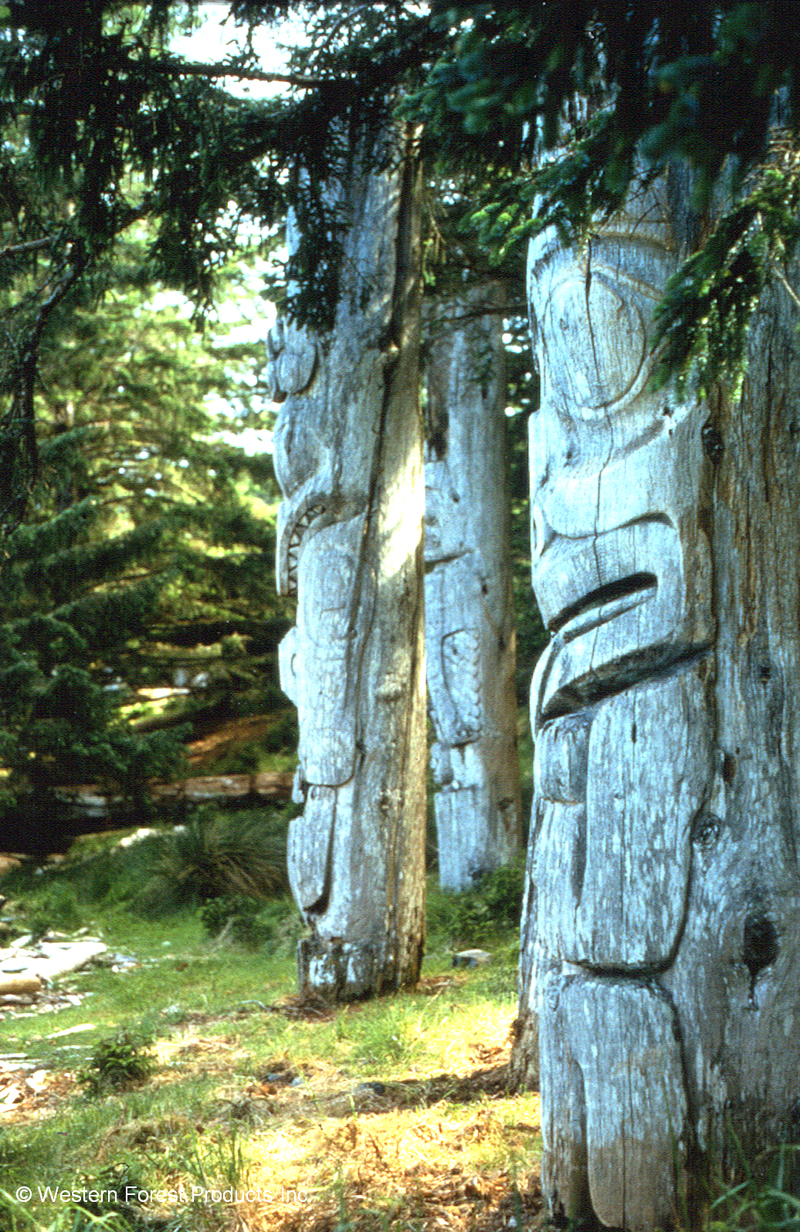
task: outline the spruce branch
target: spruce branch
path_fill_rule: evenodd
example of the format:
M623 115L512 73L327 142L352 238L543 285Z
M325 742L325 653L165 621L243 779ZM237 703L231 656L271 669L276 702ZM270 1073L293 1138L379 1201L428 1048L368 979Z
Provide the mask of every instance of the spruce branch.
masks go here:
M71 268L54 286L47 299L42 302L29 329L18 358L12 364L10 405L0 424L0 528L5 533L22 519L30 489L39 470L39 455L35 424L34 394L41 343L45 328L52 315L84 273L88 265L88 258L82 245L76 245L72 249Z
M720 217L707 241L668 281L662 301L655 309L653 349L660 354L653 381L655 389L674 379L679 394L684 395L689 387L700 396L708 396L716 382L725 381L738 398L748 366L749 330L762 294L773 276L799 307L800 299L780 267L793 256L800 241L800 156L781 139L770 152L773 157L754 173L745 196Z

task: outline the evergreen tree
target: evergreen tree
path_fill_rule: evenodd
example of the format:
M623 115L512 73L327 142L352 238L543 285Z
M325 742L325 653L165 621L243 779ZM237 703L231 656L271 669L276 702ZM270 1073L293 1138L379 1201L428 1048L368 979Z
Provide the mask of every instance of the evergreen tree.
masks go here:
M99 780L129 800L142 794L146 780L173 776L182 763L182 731L141 731L126 721L124 709L145 686L173 686L182 668L184 679L201 678L206 706L247 690L263 698L280 620L271 580L274 527L271 463L222 438L256 419L257 371L263 349L258 340L228 344L219 335L214 345L194 330L186 306L169 298L153 308L152 291L130 276L134 259L121 269L100 305L87 304L78 287L59 309L53 332L42 341L39 393L35 397L39 472L23 522L6 536L0 582L0 612L2 616L0 762L5 767L7 812L20 818L23 830L37 826L43 843L57 815L53 791L59 784Z
M144 222L151 221L147 242L136 250L138 277L183 290L193 301L197 321L209 313L214 290L225 283L225 255L234 250L243 218L251 236L253 219L267 228L285 209L279 157L265 169L259 159L270 146L261 129L273 134L266 105L238 103L218 88L212 71L204 79L178 65L165 51L173 24L168 5L101 4L95 1L58 8L47 4L16 4L0 13L0 120L6 139L0 155L0 284L7 294L0 380L5 406L0 418L0 522L8 528L20 520L39 462L34 393L44 347L75 305L85 309L102 295L135 250L125 238ZM232 76L247 72L246 67L231 66Z
M266 361L261 322L249 323L254 310L247 265L231 266L227 281L226 316L236 312L237 296L241 303L235 329L219 322L202 334L193 327L189 307L181 296L159 294L152 307L153 289L138 284L135 252L100 305L73 309L71 331L56 330L50 348L43 354L41 423L53 420L52 430L61 435L65 419L77 447L73 452L84 487L90 484L97 512L97 532L109 538L146 526L158 528L160 547L152 572L158 579L159 602L148 632L117 666L132 684L169 685L177 668L214 675L224 693L236 682L238 658L252 683L264 669L264 661L246 651L244 643L253 638L271 651L275 622L282 626L271 577L276 491L270 454L248 452L237 442L240 435L262 424L264 389L259 375Z

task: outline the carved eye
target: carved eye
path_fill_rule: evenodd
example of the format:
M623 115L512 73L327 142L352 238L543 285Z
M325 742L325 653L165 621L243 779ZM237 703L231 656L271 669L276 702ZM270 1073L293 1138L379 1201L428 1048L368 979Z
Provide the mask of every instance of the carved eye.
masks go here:
M573 272L553 287L544 312L550 317L544 331L547 341L547 377L551 395L559 409L572 416L591 418L620 409L639 393L647 376L647 331L640 301L643 297L639 289L629 285L619 276L610 277L604 272L594 272L589 281Z
M275 472L284 495L289 496L320 470L325 449L312 425L296 416L291 402L285 402L278 415L273 434L274 464Z

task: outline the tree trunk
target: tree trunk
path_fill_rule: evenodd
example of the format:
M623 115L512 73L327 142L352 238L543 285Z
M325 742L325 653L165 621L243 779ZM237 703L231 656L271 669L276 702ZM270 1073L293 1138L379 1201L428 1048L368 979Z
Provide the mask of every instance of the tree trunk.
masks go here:
M531 425L533 586L552 639L534 676L535 786L517 1072L533 1074L532 1034L539 1016L544 1188L552 1213L634 1230L670 1227L697 1199L710 1168L719 1171L797 1132L800 1055L800 909L797 860L800 678L800 471L800 428L793 402L800 375L795 306L778 283L763 301L752 338L750 372L741 401L681 404L670 394L649 392L647 338L652 307L684 252L685 185L674 178L631 196L625 214L599 226L585 250L566 250L552 234L535 240L530 263L530 292L543 380L543 402Z
M416 982L424 943L425 740L422 522L424 502L419 384L419 180L410 133L389 152L373 147L369 159L386 170L369 172L360 158L330 192L347 217L335 329L323 339L288 326L277 328L270 340L272 378L278 394L287 393L275 430L276 471L286 498L279 513L278 588L298 595L297 624L281 645L281 681L299 709L300 741L296 796L305 809L290 825L288 859L292 890L311 931L299 949L300 986L336 999L353 999Z
M513 860L520 841L520 794L514 681L515 649L510 560L510 504L505 414L506 392L501 287L487 283L459 296L438 300L431 316L426 374L427 406L425 549L426 574L425 589L428 701L436 738L430 752L434 778L439 787L435 800L440 884L455 891L470 888L481 875Z

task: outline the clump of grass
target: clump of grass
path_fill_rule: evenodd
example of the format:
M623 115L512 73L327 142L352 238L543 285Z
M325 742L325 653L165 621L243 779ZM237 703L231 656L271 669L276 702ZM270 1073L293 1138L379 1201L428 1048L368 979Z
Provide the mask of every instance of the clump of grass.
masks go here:
M147 906L173 907L218 898L236 896L264 900L288 890L288 877L286 869L286 831L288 823L281 812L273 809L243 810L228 814L209 809L201 811L195 819L164 837L144 895Z
M122 1224L115 1212L100 1216L72 1205L64 1206L55 1214L51 1222L44 1224L25 1206L4 1192L0 1191L0 1225L8 1232L134 1232L129 1223Z
M26 914L25 921L34 941L39 940L51 929L68 932L80 928L84 922L84 914L79 904L75 888L69 881L61 880L48 885L30 911Z
M737 1168L741 1179L736 1184L726 1184L719 1180L717 1196L709 1204L706 1226L707 1232L749 1232L752 1228L765 1232L800 1232L800 1146L784 1144L765 1156L749 1161L737 1142L736 1146Z
M135 1033L126 1028L121 1028L113 1036L99 1040L95 1046L86 1069L79 1076L79 1082L89 1096L96 1097L106 1094L112 1090L120 1091L144 1082L152 1073L153 1061L149 1051L153 1042L152 1037Z
M243 1138L236 1128L232 1127L226 1131L220 1131L206 1137L201 1145L196 1141L193 1151L183 1162L191 1182L208 1190L229 1188L238 1189L248 1186L250 1173Z
M352 1059L358 1064L375 1071L385 1072L410 1063L419 1057L425 1048L425 1036L418 1011L412 1002L398 1000L386 1003L377 1014L361 1017L353 1040Z

